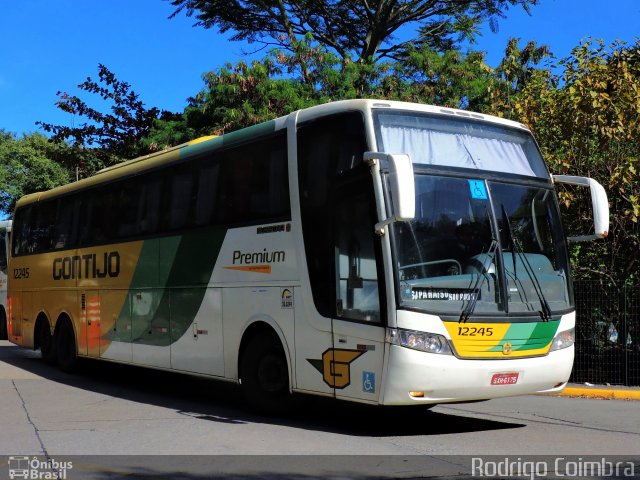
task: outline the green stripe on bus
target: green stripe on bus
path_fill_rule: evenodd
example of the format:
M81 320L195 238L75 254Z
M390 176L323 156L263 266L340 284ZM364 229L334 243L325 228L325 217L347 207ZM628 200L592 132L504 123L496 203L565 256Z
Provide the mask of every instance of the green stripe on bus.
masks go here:
M502 351L504 344L508 342L512 344L513 350L525 351L543 348L551 342L561 321L556 321L512 324L498 344L487 351L494 352Z
M191 232L183 235L145 242L134 275L129 292L130 296L141 296L141 311L136 311L136 299L125 302L120 317L128 318L130 308L132 324L131 341L138 344L161 346L167 346L181 338L192 324L200 307L226 234L226 229L210 228ZM157 272L157 278L153 278L154 274L150 272Z
M225 147L233 144L238 143L275 132L276 123L274 119L260 124L255 125L220 136L184 147L180 151L180 158L184 158L198 155L205 152L214 151L224 146Z

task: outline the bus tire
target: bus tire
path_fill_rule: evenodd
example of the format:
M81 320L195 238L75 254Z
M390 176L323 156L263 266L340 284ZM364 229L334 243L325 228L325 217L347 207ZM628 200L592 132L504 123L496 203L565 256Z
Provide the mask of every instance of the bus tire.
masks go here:
M49 365L52 365L56 363L56 348L54 336L51 333L50 324L46 318L38 321L37 336L38 345L40 349L42 358L45 363Z
M77 363L77 354L75 334L70 320L65 318L59 321L60 324L54 335L55 340L56 358L58 366L62 371L69 373L75 370Z
M286 357L280 341L275 334L255 336L251 339L243 350L239 366L242 392L249 406L262 413L283 413L287 408L290 400L289 387L289 375Z
M0 340L6 340L8 339L7 318L4 309L0 308Z

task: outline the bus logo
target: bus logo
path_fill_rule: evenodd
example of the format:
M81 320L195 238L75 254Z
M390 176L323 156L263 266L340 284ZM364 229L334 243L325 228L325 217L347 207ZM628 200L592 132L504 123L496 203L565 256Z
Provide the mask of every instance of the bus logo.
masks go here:
M41 460L37 457L30 458L27 456L10 456L8 461L9 469L9 477L11 480L20 478L27 479L35 479L66 480L68 477L68 470L73 469L73 461L59 461L52 458Z
M512 351L512 344L509 342L507 342L503 345L502 352L505 355L510 355Z
M350 364L367 351L340 349L327 349L322 356L322 360L311 359L307 359L323 376L324 382L331 387L338 389L346 388L351 382Z
M28 479L30 470L29 463L29 456L10 456L8 461L9 467L9 475L10 479L23 478Z
M281 308L284 309L292 309L293 307L293 294L291 290L287 288L286 288L282 290L281 299Z

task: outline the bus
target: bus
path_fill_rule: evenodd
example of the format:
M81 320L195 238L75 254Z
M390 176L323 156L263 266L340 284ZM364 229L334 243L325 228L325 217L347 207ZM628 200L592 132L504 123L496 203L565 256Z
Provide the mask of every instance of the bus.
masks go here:
M9 242L9 237L11 229L11 220L0 221L0 340L8 340L7 325L7 315L8 309L7 300L8 266Z
M379 405L429 405L561 390L566 385L572 369L576 318L567 245L554 186L560 182L587 186L592 199L594 225L581 240L606 236L608 228L608 207L605 189L591 178L550 176L531 132L524 125L504 119L447 108L391 101L347 100L316 106L218 137L206 137L108 168L89 178L18 200L12 232L9 337L14 344L40 350L44 360L69 371L83 357L182 372L237 382L251 405L269 410L283 404L293 392Z

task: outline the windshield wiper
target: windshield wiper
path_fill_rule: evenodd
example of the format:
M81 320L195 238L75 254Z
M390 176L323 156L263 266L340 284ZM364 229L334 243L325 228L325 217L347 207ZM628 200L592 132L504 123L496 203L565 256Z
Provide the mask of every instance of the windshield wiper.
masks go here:
M518 281L516 273L516 260L515 255L517 254L523 264L525 271L532 283L535 292L539 300L541 307L539 313L543 321L549 321L551 318L551 309L545 297L541 286L534 271L524 253L521 246L513 234L510 219L503 204L501 204L503 220L507 225L507 230L508 238L511 248L513 267L513 272L514 280Z
M503 203L501 205L503 220L503 222L506 223L508 236L512 258L514 279L517 280L516 265L516 253L515 242L510 220Z
M488 258L489 262L493 261L492 254L494 254L498 246L498 242L494 237L487 251L487 258L483 261L481 270L471 290L471 298L461 313L458 321L463 323L467 321L474 312L480 293L479 289L481 288L486 278L484 271L488 269L487 260ZM475 296L472 294L476 292Z

